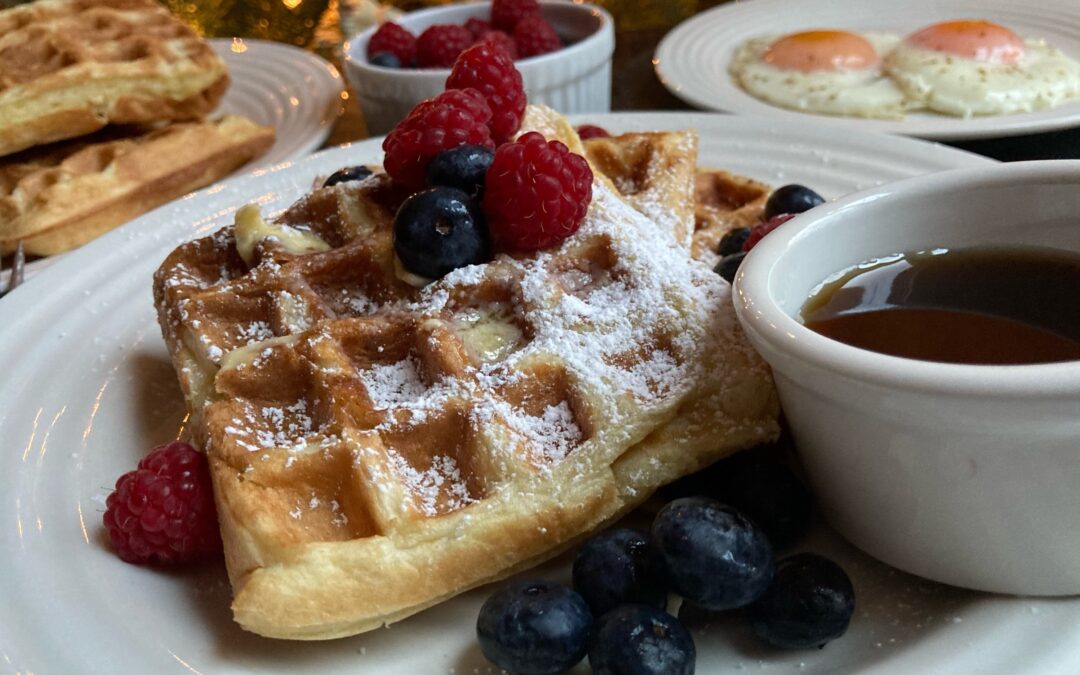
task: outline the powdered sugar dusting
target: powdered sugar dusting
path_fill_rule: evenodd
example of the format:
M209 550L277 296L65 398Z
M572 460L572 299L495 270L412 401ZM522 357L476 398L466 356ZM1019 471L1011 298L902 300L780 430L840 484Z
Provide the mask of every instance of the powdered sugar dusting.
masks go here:
M412 358L407 358L401 361L392 363L375 363L371 367L360 372L360 379L364 384L376 408L385 410L404 406L420 398L426 389L420 376L417 362Z
M408 493L417 509L428 516L436 516L440 510L440 496L446 503L442 510L451 511L461 508L476 500L469 494L468 487L454 458L443 455L433 456L430 467L419 470L395 452L390 452L389 456L391 465L404 482Z

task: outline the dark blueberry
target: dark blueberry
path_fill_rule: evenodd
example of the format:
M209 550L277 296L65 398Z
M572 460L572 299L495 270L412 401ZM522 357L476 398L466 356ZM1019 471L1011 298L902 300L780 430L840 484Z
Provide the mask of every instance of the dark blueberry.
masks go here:
M739 512L714 500L700 497L676 499L660 510L652 525L652 540L661 557L666 580L670 588L692 602L706 609L723 610L741 607L751 603L763 594L772 580L775 564L773 552L763 532Z
M509 585L496 592L482 605L477 622L477 635L482 652L493 663L504 670L525 675L540 675L560 672L577 664L585 655L593 622L587 605L580 595L565 586L546 581L527 581Z
M722 237L718 245L717 252L722 256L727 256L742 252L744 244L750 234L751 228L747 227L738 227L730 230Z
M747 253L742 251L726 256L715 266L714 271L729 283L733 283L736 274L741 264Z
M778 551L794 543L808 528L813 507L812 496L804 484L786 464L761 452L748 451L721 461L666 488L664 494L669 498L688 496L706 496L730 505L748 517L765 532L774 550Z
M814 191L804 186L796 184L781 186L771 194L764 207L764 216L766 220L780 214L796 214L804 212L824 202L824 198Z
M372 170L367 167L362 165L345 167L331 174L323 183L323 187L329 187L341 183L351 181L360 181L372 175Z
M643 603L663 609L666 605L667 595L660 576L658 561L649 541L647 533L635 529L621 528L606 531L587 541L578 552L573 565L573 586L583 597L596 617L601 616L619 605L629 603Z
M631 604L622 606L604 615L598 622L596 632L589 645L589 663L595 675L693 675L695 667L696 649L690 634L674 616L648 605Z
M369 57L368 62L372 65L378 66L386 68L398 69L402 67L402 64L399 58L391 52L380 52Z
M488 235L482 212L468 195L458 189L439 187L419 192L409 197L399 208L394 221L394 248L401 262L407 270L424 277L438 278L459 267L486 262L490 258Z
M775 580L764 596L748 608L748 615L756 634L767 643L783 648L802 649L822 646L829 641L840 637L847 629L854 611L854 590L850 579L839 565L821 556L810 553L801 553L780 561L777 566Z
M440 153L431 160L426 171L426 181L429 186L443 186L456 188L476 197L482 192L486 173L493 160L494 154L492 150L479 145L461 145Z

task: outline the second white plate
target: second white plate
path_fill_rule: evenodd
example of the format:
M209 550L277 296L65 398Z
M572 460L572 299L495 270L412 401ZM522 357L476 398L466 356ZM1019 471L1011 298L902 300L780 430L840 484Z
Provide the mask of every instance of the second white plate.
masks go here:
M230 86L214 114L237 114L274 128L277 135L274 144L266 154L253 162L258 165L273 165L309 154L320 147L330 133L332 125L343 110L342 92L344 87L343 78L334 66L317 55L292 46L267 41L235 38L209 40L211 46L226 63L230 74Z
M964 119L929 113L910 113L902 120L879 120L821 115L783 109L754 98L742 90L730 77L727 68L736 49L746 39L772 34L780 35L805 30L830 28L865 31L886 31L903 35L936 22L952 19L983 19L1002 24L1024 37L1041 37L1071 57L1080 60L1080 4L1074 0L1048 0L1020 5L1013 0L911 0L899 3L888 0L863 0L857 3L828 0L755 0L729 3L689 19L670 31L659 44L654 62L659 79L673 93L695 107L771 119L818 123L854 129L900 134L939 140L959 140L1010 136L1067 128L1080 125L1080 100L1046 111Z

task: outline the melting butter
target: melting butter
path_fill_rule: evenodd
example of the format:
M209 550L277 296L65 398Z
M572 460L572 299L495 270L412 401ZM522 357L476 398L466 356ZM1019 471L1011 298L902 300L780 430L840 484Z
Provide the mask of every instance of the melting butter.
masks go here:
M486 362L501 360L521 345L524 336L517 324L502 317L500 312L481 309L470 309L455 317L455 331L464 343L477 357Z
M259 242L271 238L291 254L297 255L330 250L330 245L313 233L297 229L283 224L269 223L264 220L257 205L249 204L238 209L235 217L234 232L237 250L242 259L250 266L254 264L254 251Z

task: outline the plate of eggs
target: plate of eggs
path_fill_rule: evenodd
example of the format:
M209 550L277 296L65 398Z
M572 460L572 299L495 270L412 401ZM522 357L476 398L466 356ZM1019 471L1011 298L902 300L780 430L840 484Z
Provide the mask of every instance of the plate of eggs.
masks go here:
M841 3L830 0L757 0L726 4L696 16L674 28L660 43L654 61L659 78L670 91L694 106L740 114L853 126L866 130L945 140L992 138L1080 126L1080 3L1075 0L1047 0L1022 7L1012 0L914 0L904 3L867 0L857 3Z

